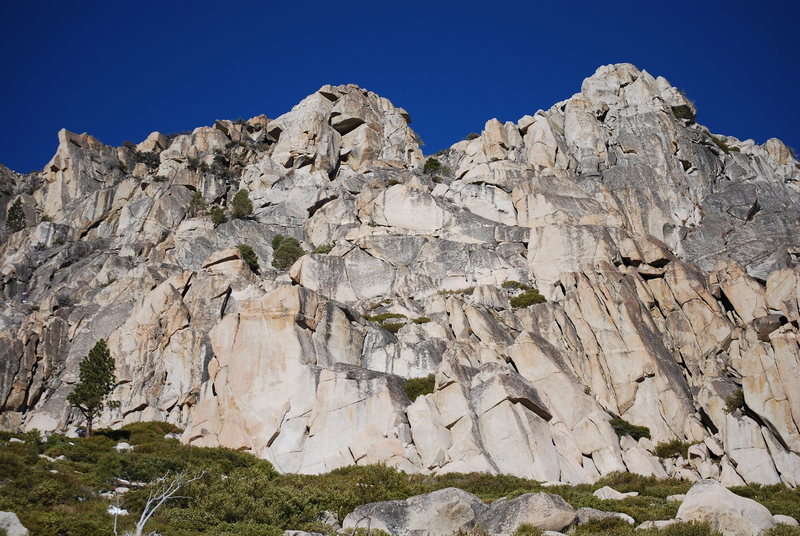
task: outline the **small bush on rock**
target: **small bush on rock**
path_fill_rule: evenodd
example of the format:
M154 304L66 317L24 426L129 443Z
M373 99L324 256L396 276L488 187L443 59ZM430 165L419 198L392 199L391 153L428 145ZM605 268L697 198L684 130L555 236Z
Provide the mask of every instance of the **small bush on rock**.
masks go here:
M681 456L684 458L688 458L688 448L693 444L691 443L682 441L678 439L674 439L670 441L657 444L654 449L654 454L660 458L667 458Z
M206 210L206 202L202 194L198 191L196 191L192 194L187 211L188 215L192 217L198 216L204 214Z
M742 410L745 406L745 400L743 391L741 388L736 390L727 396L725 398L726 409L731 413L737 410Z
M413 402L417 397L428 394L433 393L435 386L435 377L433 373L427 376L419 378L412 378L407 381L404 387L404 389L409 399Z
M546 299L534 288L529 288L518 295L510 298L510 304L515 308L525 308L531 305L545 303Z
M634 425L620 418L612 418L609 422L617 435L620 437L627 435L631 436L634 440L638 440L644 437L650 439L651 435L650 434L649 428L642 426Z
M272 265L279 270L286 270L292 266L305 253L297 239L290 237L285 237L282 235L278 235L272 239L272 246L274 250Z
M209 212L211 220L215 227L227 222L227 218L224 210L220 207L213 207Z
M26 227L26 221L23 207L20 199L18 198L8 210L6 218L6 226L11 233L20 231Z
M253 213L253 206L252 201L249 199L247 190L239 190L235 195L231 203L233 218L241 219Z
M423 173L429 175L436 174L442 170L442 165L438 159L434 157L429 157L426 161L423 168Z

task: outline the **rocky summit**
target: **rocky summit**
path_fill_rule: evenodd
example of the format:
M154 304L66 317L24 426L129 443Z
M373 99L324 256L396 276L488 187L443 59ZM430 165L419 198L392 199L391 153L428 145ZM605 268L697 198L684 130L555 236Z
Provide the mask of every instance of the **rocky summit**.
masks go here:
M66 401L78 381L78 365L98 340L105 339L116 364L115 406L104 410L96 425L115 427L139 421L167 421L183 429L182 442L244 450L268 460L281 472L320 473L350 465L383 464L413 473L479 472L514 475L544 482L590 483L618 471L695 481L714 479L725 485L800 483L800 162L782 142L772 138L762 145L714 133L696 122L695 105L667 81L626 64L602 66L568 99L513 122L488 121L483 130L426 159L406 111L360 86L325 86L276 119L225 120L178 135L152 134L138 145L108 146L89 135L60 131L57 153L42 171L23 175L0 166L0 211L7 223L0 246L0 426L5 430L78 433L86 419ZM432 374L431 387L411 392L415 382ZM489 517L500 528L509 512L498 510ZM484 504L459 497L483 516Z

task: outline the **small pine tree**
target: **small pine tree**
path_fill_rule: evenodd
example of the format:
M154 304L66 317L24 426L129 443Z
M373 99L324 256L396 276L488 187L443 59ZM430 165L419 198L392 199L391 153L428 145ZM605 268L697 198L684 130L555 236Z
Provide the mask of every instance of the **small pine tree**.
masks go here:
M12 233L20 231L26 227L26 220L21 200L18 198L9 209L6 218L6 226Z
M187 210L189 216L193 217L204 214L206 210L206 202L202 195L199 191L195 191L192 196Z
M214 206L209 212L212 222L215 227L227 222L227 217L226 219L225 211L220 207Z
M101 338L81 362L79 381L74 390L67 398L68 402L79 409L85 417L87 422L87 437L91 437L94 419L102 408L105 401L116 385L114 360L111 356L105 340Z
M232 216L237 219L241 219L253 213L253 202L249 199L247 190L239 190L235 195L231 203L232 209Z

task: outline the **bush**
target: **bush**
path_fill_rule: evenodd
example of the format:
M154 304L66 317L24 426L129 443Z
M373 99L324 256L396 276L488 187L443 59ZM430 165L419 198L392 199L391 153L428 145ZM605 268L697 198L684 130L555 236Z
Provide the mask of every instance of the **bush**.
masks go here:
M736 410L744 409L745 405L745 400L744 396L743 389L739 388L727 396L726 396L724 400L728 411L730 414Z
M542 530L538 528L533 525L526 523L521 523L517 528L513 534L513 536L539 536L542 534Z
M435 388L435 374L431 374L427 376L419 378L412 378L407 380L404 389L409 399L413 402L417 397L428 394L433 393Z
M405 315L398 313L388 313L382 313L375 315L370 315L366 314L362 316L368 321L382 323L390 319L405 319L406 317Z
M429 157L426 161L423 168L423 173L430 175L436 174L442 170L442 165L438 159L434 157Z
M428 323L430 322L430 318L425 316L421 316L413 320L414 325L415 324L423 324Z
M672 106L671 109L676 118L685 120L694 121L695 119L695 115L693 112L691 107L687 105L680 105L678 106Z
M300 245L297 239L290 237L285 237L282 235L277 235L272 241L272 245L274 249L272 265L277 269L283 271L291 267L305 252Z
M227 222L227 218L224 210L220 207L216 206L211 208L209 212L210 217L215 227Z
M617 435L620 437L627 435L631 436L634 440L638 440L642 438L646 438L650 439L651 435L650 434L649 428L642 426L634 425L620 418L612 418L609 422Z
M330 252L333 248L333 245L329 244L324 244L318 246L314 249L312 253L317 254L326 254Z
M534 288L529 288L518 295L510 298L510 303L513 308L525 308L531 305L544 303L547 300Z
M243 259L253 273L258 274L260 269L260 268L257 256L252 247L246 244L239 244L237 247Z
M205 200L202 195L199 191L196 191L192 194L187 211L187 212L190 217L193 217L204 214L206 209L206 204Z
M469 141L479 138L480 136L479 134L472 132L474 133L471 133L466 136L466 140L470 140Z
M253 206L252 201L249 199L247 190L239 190L235 195L231 203L232 209L232 216L236 219L241 219L253 213Z
M688 458L688 448L693 444L678 439L674 439L667 442L662 442L656 445L654 449L654 454L660 458L668 458L680 456L684 458Z

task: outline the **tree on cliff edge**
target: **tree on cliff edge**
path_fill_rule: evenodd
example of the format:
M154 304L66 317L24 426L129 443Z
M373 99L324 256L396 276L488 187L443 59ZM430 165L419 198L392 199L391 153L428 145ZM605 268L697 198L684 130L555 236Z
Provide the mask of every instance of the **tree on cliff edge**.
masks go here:
M25 216L22 204L19 198L9 208L6 219L6 226L12 233L20 231L26 227L26 223Z
M92 436L92 425L94 419L102 408L105 401L116 385L114 360L111 356L105 340L101 339L95 345L84 359L80 362L80 377L75 389L67 398L68 402L79 409L85 417L87 422L87 437Z

